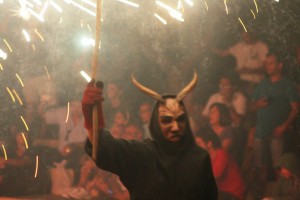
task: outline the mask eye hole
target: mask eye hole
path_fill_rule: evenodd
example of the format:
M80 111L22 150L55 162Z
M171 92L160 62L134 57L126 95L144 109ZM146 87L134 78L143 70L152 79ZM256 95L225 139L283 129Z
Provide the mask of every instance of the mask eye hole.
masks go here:
M184 114L180 115L177 119L177 122L181 122L180 123L185 121L186 119L186 114Z
M172 123L173 119L172 117L168 116L162 116L160 119L161 123L166 125Z

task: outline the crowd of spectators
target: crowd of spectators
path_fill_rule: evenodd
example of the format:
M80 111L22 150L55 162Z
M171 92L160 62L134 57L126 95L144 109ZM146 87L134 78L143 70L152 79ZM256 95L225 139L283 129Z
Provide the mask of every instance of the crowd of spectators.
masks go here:
M209 152L212 159L213 170L220 192L220 200L249 199L300 199L299 175L300 139L298 123L299 119L299 83L289 78L285 72L288 68L281 54L263 42L257 39L254 34L242 32L242 41L225 50L211 49L219 56L233 56L237 63L233 68L221 73L216 84L218 89L211 94L206 101L199 101L198 93L194 93L185 99L192 129L198 144ZM43 194L52 194L74 199L117 199L122 200L129 199L128 192L116 175L100 170L83 151L86 137L79 95L66 105L46 105L41 98L39 104L27 104L25 117L32 134L26 134L26 130L20 129L23 125L11 127L10 140L4 142L9 142L7 156L1 151L0 160L0 196L29 196ZM148 128L153 104L147 99L131 96L120 80L105 82L105 99L103 107L106 127L114 137L130 140L135 140L152 139ZM295 49L295 57L298 61L299 67L300 47ZM37 177L35 173L37 155L40 163ZM165 81L171 84L176 78L174 74ZM271 191L267 191L270 183L277 184Z

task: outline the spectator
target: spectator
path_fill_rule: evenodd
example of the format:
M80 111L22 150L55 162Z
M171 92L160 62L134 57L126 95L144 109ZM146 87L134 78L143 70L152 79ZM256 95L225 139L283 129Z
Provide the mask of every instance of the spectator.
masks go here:
M241 34L242 41L237 43L231 47L225 50L213 49L213 52L222 57L229 56L231 55L235 57L237 62L236 70L239 74L241 80L245 82L248 95L251 91L254 87L253 86L260 82L263 78L263 66L266 56L268 52L268 46L263 42L257 39L255 34L252 32L246 32L242 31Z
M240 125L242 120L246 113L247 101L245 96L241 93L236 91L236 87L234 83L233 82L233 78L227 75L222 75L219 82L219 91L211 96L208 101L202 113L204 116L208 117L209 113L209 110L212 104L217 103L221 103L225 105L229 108L230 114L233 124L233 125L238 126Z
M196 135L196 143L201 147L207 150L211 157L212 167L213 171L219 191L219 200L241 200L245 199L245 186L241 175L240 170L237 164L227 151L222 148L221 143L218 137L213 133L206 130L206 132L201 132Z
M151 107L150 103L146 102L143 102L139 107L139 116L142 123L143 133L143 139L150 138L151 138L150 129L149 131L149 126L151 115Z
M260 170L267 170L267 180L274 180L275 176L274 169L278 164L279 158L281 157L283 150L283 137L288 131L298 112L299 104L299 96L295 85L283 75L283 61L278 53L272 52L267 55L265 66L265 69L268 76L266 79L260 82L254 92L250 107L252 111L257 111L257 116L256 129L254 143L254 167Z

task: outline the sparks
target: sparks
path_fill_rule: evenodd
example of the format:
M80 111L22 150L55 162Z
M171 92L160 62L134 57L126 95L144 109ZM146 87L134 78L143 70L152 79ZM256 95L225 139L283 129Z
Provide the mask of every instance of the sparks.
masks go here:
M256 8L256 12L258 13L258 6L256 0L253 0Z
M77 3L72 0L64 0L66 3L71 4L72 4L76 7L82 10L83 11L84 11L93 16L96 16L95 12L93 12L90 10Z
M17 92L13 89L12 90L14 94L18 100L20 105L23 105L23 103L20 97Z
M4 42L8 48L11 53L12 51L12 50L8 42L4 39L3 40Z
M34 177L36 178L38 173L38 162L39 164L38 154L36 157L36 166L35 173Z
M169 13L171 17L179 21L184 22L184 20L181 15L179 15L176 13L170 11Z
M117 0L120 2L134 7L138 8L139 6L140 5L126 0Z
M6 161L8 159L7 156L6 150L4 144L2 144L2 148L4 153L4 157Z
M243 27L245 31L246 33L247 31L247 30L242 20L238 17L239 20Z
M69 118L70 104L68 101L67 108L67 114L66 118L65 123L67 123Z
M84 71L80 71L80 73L88 83L89 82L91 81L91 77L85 72Z
M204 1L207 11L208 11L208 5L206 1Z
M98 6L94 3L88 0L80 0L83 2L95 8Z
M44 64L44 68L46 72L48 79L49 80L51 80L50 77L49 73L46 66Z
M45 13L48 7L48 2L47 0L43 7L40 13L40 16L43 16Z
M229 14L227 5L227 1L225 0L224 1L225 9L227 14Z
M24 126L25 126L27 131L29 131L29 129L26 122L21 114L20 117L23 122Z
M250 10L254 18L255 20L256 18L256 17L254 12L251 8Z
M22 31L22 32L25 37L26 41L29 42L31 41L30 37L28 33L24 28Z
M154 16L161 22L166 25L167 23L167 21L161 17L161 16L156 13L154 13Z
M0 69L3 70L3 67L1 63L0 64Z
M181 13L167 5L159 1L156 1L156 4L165 9L168 11L170 12L168 13L172 12L174 16L176 13L176 16L180 16L181 18L182 14L183 13Z
M36 34L41 40L42 41L44 42L44 38L42 36L38 31L37 29L34 29L34 31Z
M7 53L5 52L1 49L0 50L0 58L3 58L3 60L6 60L7 56Z
M31 9L29 8L27 8L27 11L32 15L38 19L39 21L44 22L45 21L43 17Z
M193 3L191 0L184 0L189 6L193 7L194 4Z
M16 72L16 76L20 83L23 88L24 86L23 82L20 77Z
M26 148L27 149L28 149L28 145L27 140L23 132L22 131L22 135Z
M49 4L59 12L61 13L64 11L62 9L58 4L51 0L50 2L49 0Z
M13 102L15 102L15 99L12 93L8 87L6 87L7 90L10 95Z

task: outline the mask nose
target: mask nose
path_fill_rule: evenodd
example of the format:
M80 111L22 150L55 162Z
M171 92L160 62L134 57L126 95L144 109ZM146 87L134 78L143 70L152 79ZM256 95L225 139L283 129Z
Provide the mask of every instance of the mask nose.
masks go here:
M174 132L179 132L179 126L177 121L173 121L172 124L171 131Z

